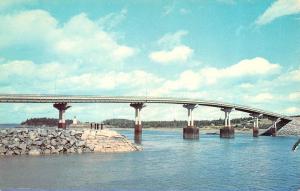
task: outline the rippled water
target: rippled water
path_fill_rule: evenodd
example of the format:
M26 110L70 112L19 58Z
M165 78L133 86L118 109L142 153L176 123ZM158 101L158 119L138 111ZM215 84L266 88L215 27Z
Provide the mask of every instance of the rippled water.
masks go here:
M230 190L300 190L300 151L292 153L291 148L297 138L293 137L264 137L254 138L246 134L237 134L233 140L221 139L216 135L200 135L200 141L187 141L182 139L182 130L143 130L143 143L144 151L140 152L115 154L80 154L33 157L25 156L0 158L0 189L17 188L72 189L85 190L89 189L106 190ZM132 130L122 130L121 132L132 139Z

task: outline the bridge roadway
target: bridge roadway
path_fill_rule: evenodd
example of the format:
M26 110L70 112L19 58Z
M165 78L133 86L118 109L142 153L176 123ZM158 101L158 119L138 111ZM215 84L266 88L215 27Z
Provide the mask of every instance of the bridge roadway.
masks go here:
M231 110L235 110L248 113L257 117L262 115L274 121L275 121L275 129L276 127L276 122L283 122L284 125L292 120L291 118L285 115L280 114L255 108L242 105L235 104L222 102L218 101L210 101L198 99L181 98L165 97L156 97L134 96L98 96L76 95L49 95L27 94L0 94L0 103L66 103L64 104L71 103L130 103L132 107L136 108L136 125L138 124L137 117L139 118L139 114L142 107L133 104L157 103L164 104L171 104L192 105L196 105L214 107L221 108L225 113L225 119L227 114L230 127L230 121L229 114ZM192 120L192 116L190 116L190 112L196 107L190 108L185 107L189 110L189 120L193 121ZM53 106L60 110L57 106ZM69 107L65 107L67 108L61 110L65 110ZM225 120L225 127L226 125L226 118ZM227 110L230 109L230 111Z

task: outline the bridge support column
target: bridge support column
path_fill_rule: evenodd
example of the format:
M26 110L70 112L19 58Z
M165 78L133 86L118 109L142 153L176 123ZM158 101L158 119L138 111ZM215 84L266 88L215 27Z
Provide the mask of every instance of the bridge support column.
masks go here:
M141 115L140 117L141 109L146 106L142 103L132 103L129 105L135 109L135 124L134 137L135 143L140 144L142 139L142 130Z
M54 102L53 107L59 110L59 117L58 128L62 128L64 129L66 128L65 117L64 119L64 114L67 109L71 107L72 106L68 106L67 103L55 103Z
M234 138L234 127L231 126L230 113L230 112L235 109L231 108L223 108L220 110L225 112L225 114L224 127L220 129L220 138Z
M258 137L259 136L259 132L258 117L261 115L257 113L253 113L249 115L252 116L254 118L253 127L253 137Z
M271 121L272 121L271 136L275 136L273 137L277 136L277 126L278 118L272 118Z
M195 104L186 104L182 106L188 110L188 122L187 127L183 128L183 138L186 139L199 139L199 128L198 128L194 126L193 113L193 109L197 108Z

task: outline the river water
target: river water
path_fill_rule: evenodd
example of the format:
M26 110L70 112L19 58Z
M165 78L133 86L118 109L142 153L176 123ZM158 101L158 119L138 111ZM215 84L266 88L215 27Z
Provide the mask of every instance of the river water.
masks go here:
M188 141L182 139L182 130L144 130L142 145L145 149L141 152L110 154L93 153L34 157L25 156L5 157L0 159L0 190L10 189L29 190L41 189L50 190L57 189L74 190L296 190L300 189L300 149L297 153L291 151L292 146L296 141L297 137L266 137L252 138L251 134L236 134L235 139L220 139L218 135L208 135L200 134L200 141ZM133 139L133 130L121 130L120 132Z

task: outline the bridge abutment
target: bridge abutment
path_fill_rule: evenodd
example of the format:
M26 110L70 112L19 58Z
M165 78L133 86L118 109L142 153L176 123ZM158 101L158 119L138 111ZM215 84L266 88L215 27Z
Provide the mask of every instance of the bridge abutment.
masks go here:
M223 108L220 110L225 112L225 114L224 127L220 129L220 138L234 138L234 127L231 126L230 113L233 109L234 108Z
M187 127L183 128L183 138L186 139L199 139L199 128L194 126L193 113L193 109L197 108L195 104L186 104L182 106L188 110L188 123Z
M65 117L64 119L64 114L67 109L71 107L72 106L70 106L66 103L55 103L54 102L53 107L59 110L59 117L58 128L62 128L64 129L66 128Z
M134 137L135 143L140 144L142 140L142 129L141 116L140 114L143 107L145 107L144 103L132 103L129 105L135 109L135 116Z

